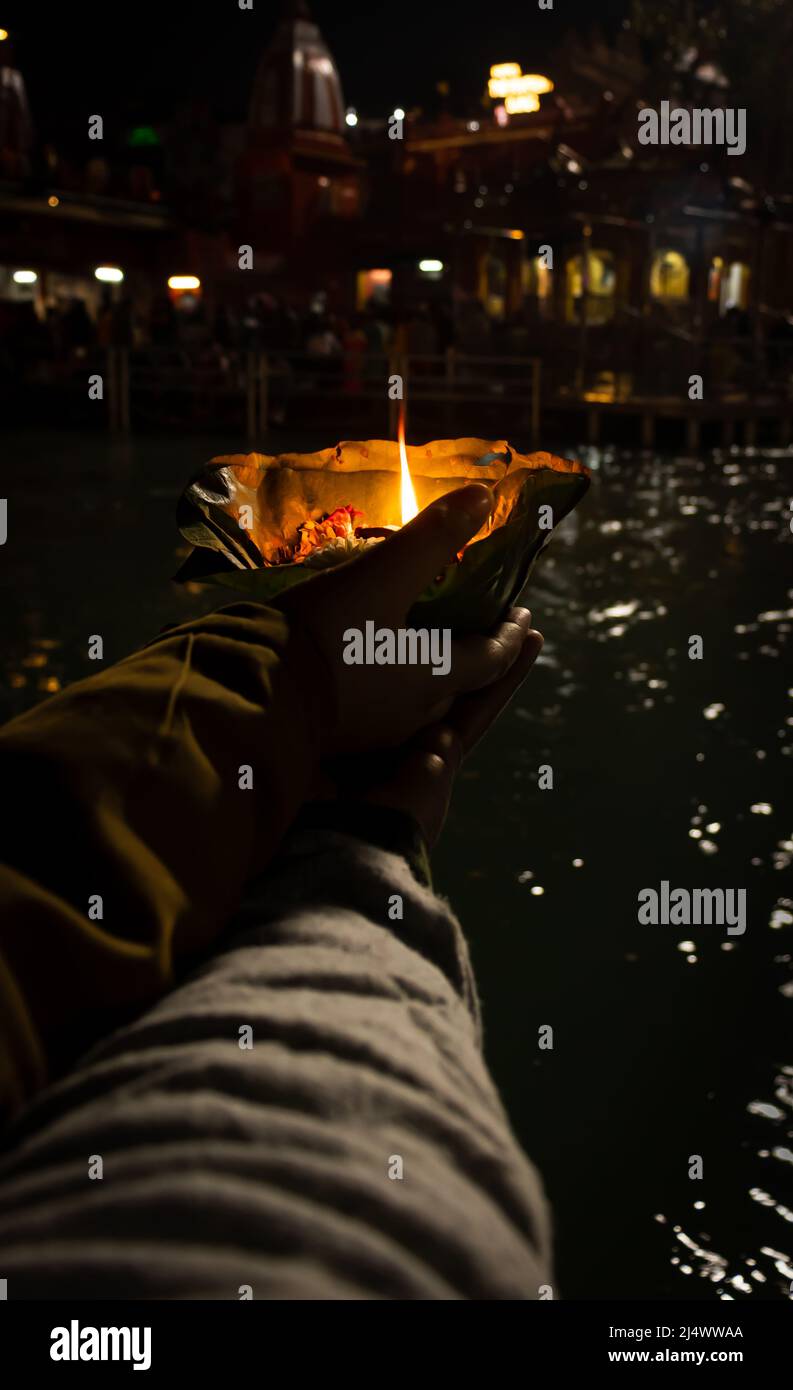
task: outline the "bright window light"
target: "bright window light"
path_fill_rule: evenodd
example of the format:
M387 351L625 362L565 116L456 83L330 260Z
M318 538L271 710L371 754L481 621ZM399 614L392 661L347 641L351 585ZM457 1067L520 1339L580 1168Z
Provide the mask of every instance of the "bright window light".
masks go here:
M168 287L173 290L182 291L194 291L200 289L201 283L199 277L188 275L181 276L175 275L168 278Z

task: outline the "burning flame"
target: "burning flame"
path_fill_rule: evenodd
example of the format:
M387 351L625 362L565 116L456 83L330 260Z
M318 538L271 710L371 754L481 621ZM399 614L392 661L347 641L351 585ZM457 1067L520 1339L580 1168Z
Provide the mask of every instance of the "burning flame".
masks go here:
M408 465L405 442L404 405L399 416L398 436L401 468L401 509L403 526L413 519L418 513L419 509Z

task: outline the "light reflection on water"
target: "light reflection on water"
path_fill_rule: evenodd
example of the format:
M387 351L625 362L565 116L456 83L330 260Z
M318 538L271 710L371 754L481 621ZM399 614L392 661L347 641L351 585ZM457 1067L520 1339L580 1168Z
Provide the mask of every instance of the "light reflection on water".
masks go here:
M778 877L791 861L789 674L792 543L788 514L793 454L669 459L586 450L578 453L597 472L590 496L559 531L529 587L527 599L546 642L538 669L478 760L477 802L459 808L444 849L442 885L454 903L460 865L476 832L487 892L500 895L499 869L509 864L513 889L496 911L467 880L463 921L473 934L491 1058L519 1133L541 1167L555 1202L561 1285L569 1296L772 1298L790 1297L792 1120L790 1094L791 979L792 914ZM682 887L746 888L749 920L745 935L728 938L717 927L637 927L636 892L663 879ZM535 1059L534 1022L556 1022L556 1052ZM497 769L512 761L523 794L501 800ZM687 1180L688 1155L703 1154L704 1179ZM554 766L554 790L538 791L537 768ZM482 821L483 806L498 819L498 847ZM539 880L546 889L539 901L515 899ZM776 1097L774 1117L753 1108L766 1093ZM693 634L704 640L703 660L688 659ZM645 1234L655 1212L662 1245ZM572 855L586 858L585 874L571 873ZM504 970L520 979L505 1000ZM575 1196L583 1180L589 1200Z
M792 1001L793 907L787 883L793 848L788 796L793 744L789 650L793 618L788 515L793 457L784 451L676 459L579 450L597 473L589 497L561 528L530 585L528 600L547 641L536 670L515 703L462 773L447 831L435 856L436 883L457 908L470 939L483 999L488 1057L515 1128L542 1171L555 1208L560 1286L568 1297L789 1298L793 1244L791 1181L793 1071L788 1065ZM68 494L33 484L45 448L33 439L15 448L14 515L3 563L15 581L15 599L2 613L6 718L96 668L86 657L88 635L103 634L107 660L116 660L161 627L231 599L169 586L178 561L173 512L180 486L204 458L236 448L236 441L135 441L119 449L99 439L58 442L58 476ZM750 921L745 935L727 939L713 927L638 927L635 894L664 879L681 886L747 888ZM537 1052L537 1027L554 1024L554 1052ZM686 1178L691 1153L704 1155L704 1180ZM538 766L554 767L554 790L538 790ZM692 633L704 638L703 660L687 657ZM321 447L324 440L288 441L295 448Z
M686 1226L675 1224L670 1227L674 1240L670 1263L681 1275L698 1277L716 1286L719 1299L735 1301L761 1293L767 1297L776 1295L793 1300L793 1260L787 1252L793 1249L793 1232L780 1226L778 1239L773 1245L761 1244L754 1254L745 1253L732 1259L714 1250L712 1234L701 1227L707 1225L707 1217L685 1218ZM746 1112L765 1121L765 1127L757 1135L758 1174L762 1173L759 1184L748 1189L748 1198L789 1226L793 1221L793 1212L777 1195L779 1189L790 1177L776 1165L793 1163L793 1150L776 1142L780 1135L790 1136L793 1119L793 1067L783 1067L775 1080L775 1093L782 1105L760 1100L749 1102ZM662 1226L670 1223L662 1213L655 1218ZM707 1203L699 1201L692 1204L695 1209L706 1210Z

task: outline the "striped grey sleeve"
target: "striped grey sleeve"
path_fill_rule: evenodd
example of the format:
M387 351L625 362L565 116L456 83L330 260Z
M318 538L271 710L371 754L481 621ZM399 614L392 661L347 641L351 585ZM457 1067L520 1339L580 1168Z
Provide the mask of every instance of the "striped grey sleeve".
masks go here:
M69 1074L30 1105L6 1136L0 1167L0 1273L8 1279L8 1298L531 1299L550 1281L549 1221L538 1177L516 1142L483 1059L475 988L463 934L447 905L416 880L405 859L344 833L314 829L294 832L268 873L252 888L221 949L147 1013L93 1048Z

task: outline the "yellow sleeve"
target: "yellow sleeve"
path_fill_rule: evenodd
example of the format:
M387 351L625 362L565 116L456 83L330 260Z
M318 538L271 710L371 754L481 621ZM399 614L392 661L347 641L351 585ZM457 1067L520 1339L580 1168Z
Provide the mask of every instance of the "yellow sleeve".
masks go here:
M72 687L0 729L0 781L8 822L0 868L0 1114L8 1116L82 1049L131 1010L141 1009L170 986L177 960L201 951L222 932L249 878L266 864L305 799L320 752L324 671L291 643L289 663L283 661L289 635L286 619L278 611L243 602L168 631L119 664Z

